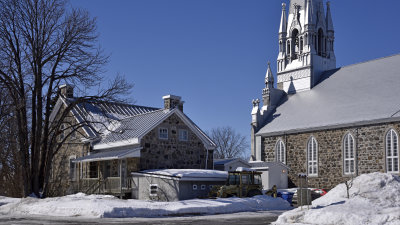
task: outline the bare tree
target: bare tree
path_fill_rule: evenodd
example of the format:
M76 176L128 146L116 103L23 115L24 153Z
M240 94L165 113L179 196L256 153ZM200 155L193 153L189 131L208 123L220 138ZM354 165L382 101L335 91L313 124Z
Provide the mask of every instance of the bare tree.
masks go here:
M211 138L215 143L217 147L214 153L214 157L218 159L231 158L246 158L246 152L249 148L248 143L245 136L238 133L230 126L220 127L212 129L209 134Z
M344 183L346 187L347 198L349 199L350 197L350 189L352 188L354 179L354 175L352 173L351 179L344 182Z
M19 159L17 150L16 145L16 141L15 118L12 109L11 101L7 92L4 88L0 86L0 195L10 196L15 197L19 197L21 190L21 175L19 167Z
M90 17L86 11L78 9L67 9L65 0L1 0L0 5L0 83L7 91L11 100L15 119L16 135L16 146L18 150L19 166L22 174L23 188L22 196L26 196L33 192L38 195L40 190L46 191L46 186L50 173L52 160L62 143L56 141L63 119L68 116L71 109L77 104L87 101L112 100L116 101L132 87L125 80L118 76L106 86L102 77L104 65L109 59L97 45L96 21ZM50 122L50 116L58 86L65 83L71 84L82 90L89 90L90 95L83 95L70 104L58 121ZM80 126L76 125L72 131Z

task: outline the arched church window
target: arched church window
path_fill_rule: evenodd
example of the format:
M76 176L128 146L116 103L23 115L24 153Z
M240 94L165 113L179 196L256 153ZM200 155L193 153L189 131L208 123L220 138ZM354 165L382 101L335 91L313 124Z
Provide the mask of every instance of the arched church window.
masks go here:
M308 169L307 169L309 177L310 176L317 176L318 174L318 145L316 139L313 137L311 137L308 142L307 145L307 161Z
M299 33L297 29L294 29L292 32L292 38L291 36L292 42L292 56L293 58L297 58L297 55L299 51L299 39L298 35Z
M286 164L286 152L284 144L282 140L278 140L278 142L277 142L275 147L276 155L276 161L281 162L285 164Z
M305 34L305 38L304 43L305 41L304 45L308 45L308 34Z
M287 54L290 55L290 42L288 39L287 44Z
M344 138L343 143L343 148L344 170L344 174L354 174L355 172L355 163L356 165L355 158L356 160L355 151L355 142L353 136L349 133L347 133Z
M385 144L386 154L386 169L388 173L399 173L399 155L398 136L396 132L392 129L387 132L385 140L386 140L386 146Z
M320 28L318 31L318 55L321 56L322 56L323 50L323 38L324 40L323 30Z
M316 39L316 35L313 35L313 43L315 50L316 52L317 50L317 46Z
M279 44L279 49L280 47L279 51L282 52L283 50L282 41L280 41Z
M304 52L303 51L303 45L304 45L303 41L303 37L301 37L300 40L300 53Z

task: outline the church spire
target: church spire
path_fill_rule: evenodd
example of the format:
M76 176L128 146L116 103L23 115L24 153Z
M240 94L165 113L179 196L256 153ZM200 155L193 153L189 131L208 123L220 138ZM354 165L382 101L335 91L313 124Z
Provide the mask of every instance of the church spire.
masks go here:
M327 29L328 33L330 31L334 31L333 23L331 15L330 7L330 3L329 1L325 4L327 4L326 22Z
M307 30L311 29L311 27L313 24L313 16L312 7L313 9L312 5L311 0L307 0L306 10L305 17L305 29Z
M273 88L274 80L274 78L271 70L270 63L269 61L268 63L268 68L266 73L265 82L266 88L270 89Z
M282 3L282 12L280 25L279 34L286 33L287 31L287 23L286 8L286 4L284 3Z

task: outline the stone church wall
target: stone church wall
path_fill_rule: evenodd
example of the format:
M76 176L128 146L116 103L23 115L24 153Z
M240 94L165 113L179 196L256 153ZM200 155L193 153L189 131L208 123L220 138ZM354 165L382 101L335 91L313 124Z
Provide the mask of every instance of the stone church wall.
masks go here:
M350 132L353 136L355 140L355 149L357 158L356 163L356 175L374 172L386 172L385 157L385 137L388 130L392 128L399 134L400 130L400 122L392 123L344 128L300 133L281 136L265 137L262 142L262 159L267 162L276 161L275 156L275 145L280 138L286 146L286 164L290 167L289 174L289 185L293 186L297 186L297 175L300 173L307 173L307 142L312 135L317 141L318 145L318 176L314 177L309 177L309 186L317 188L331 189L338 184L350 179L350 175L344 175L343 170L343 158L342 156L344 135Z
M152 169L205 169L205 163L207 162L207 169L212 169L213 162L212 151L208 151L208 161L206 159L207 151L202 142L183 122L178 116L172 115L142 138L141 143L143 148L141 151L140 166L141 170ZM184 129L188 131L188 141L179 141L179 129ZM159 128L168 128L168 140L159 139Z

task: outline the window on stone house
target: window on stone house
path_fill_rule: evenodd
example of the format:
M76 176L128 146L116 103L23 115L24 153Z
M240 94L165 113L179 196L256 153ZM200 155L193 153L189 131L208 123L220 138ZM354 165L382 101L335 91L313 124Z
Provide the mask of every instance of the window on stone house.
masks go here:
M166 128L159 128L159 139L168 139L168 129Z
M76 166L78 164L72 161L76 159L76 158L75 154L74 156L70 156L69 159L69 174L70 180L75 181L76 179Z
M285 155L286 155L285 148L284 144L282 140L279 140L276 144L275 148L276 154L276 161L282 162L282 163L286 164L286 160Z
M355 163L356 165L355 157L356 159L355 152L355 142L353 136L349 133L347 134L346 134L343 141L344 169L344 174L354 174L355 172Z
M60 132L59 137L59 141L63 141L63 140L65 136L65 125L63 124L61 124L59 130Z
M184 129L180 129L179 132L179 140L182 141L188 141L188 131Z
M386 146L385 144L386 150L386 169L388 173L398 173L399 171L399 153L398 140L398 136L396 132L392 129L387 132L385 140L386 140Z
M307 147L307 155L308 175L311 176L317 176L318 174L318 145L316 139L313 137L311 137L308 142Z

